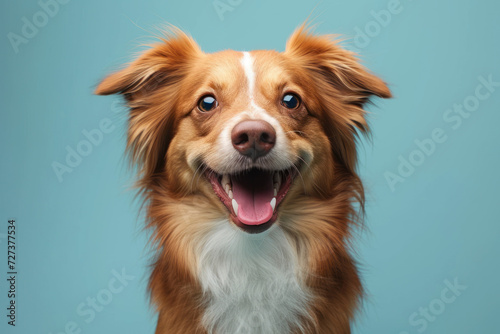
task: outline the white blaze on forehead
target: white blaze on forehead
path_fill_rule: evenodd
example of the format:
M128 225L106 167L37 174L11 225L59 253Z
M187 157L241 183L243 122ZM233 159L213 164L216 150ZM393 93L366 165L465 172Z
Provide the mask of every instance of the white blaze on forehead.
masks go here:
M259 106L257 104L255 100L256 74L254 70L254 59L249 52L243 52L243 56L241 62L247 80L249 103L246 110L237 117L241 118L245 115L253 119L261 119L266 121L272 125L278 132L281 131L281 126L277 120L266 112L266 110Z
M251 56L249 52L243 52L243 57L241 60L242 65L247 79L248 87L248 93L252 103L253 101L254 103L254 95L253 97L255 82L255 73L253 67L254 58Z
M254 59L249 52L243 52L243 56L241 62L247 81L247 87L249 101L249 105L248 109L243 113L254 119L261 119L265 120L275 127L280 127L279 123L272 117L262 108L256 104L255 99L256 75L254 68Z

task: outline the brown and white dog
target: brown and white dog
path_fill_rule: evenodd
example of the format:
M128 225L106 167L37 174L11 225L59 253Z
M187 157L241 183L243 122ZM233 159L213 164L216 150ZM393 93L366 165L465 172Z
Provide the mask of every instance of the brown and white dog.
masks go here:
M148 225L152 230L157 255L149 282L152 299L159 313L156 334L213 333L224 334L247 333L350 333L350 324L363 292L355 264L349 253L350 230L358 220L354 202L363 206L364 198L363 186L356 172L356 134L368 132L363 106L372 95L388 99L391 94L385 83L361 66L352 52L342 49L332 37L314 35L306 26L300 26L288 40L285 52L267 51L240 52L228 50L211 54L203 53L190 37L176 29L124 69L105 78L96 89L97 95L122 94L130 108L128 146L132 161L140 168L138 185L146 201Z

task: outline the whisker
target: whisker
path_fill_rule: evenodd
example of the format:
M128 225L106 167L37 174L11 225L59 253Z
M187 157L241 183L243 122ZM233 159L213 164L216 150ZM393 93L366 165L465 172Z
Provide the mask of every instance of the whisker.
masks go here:
M306 190L305 181L303 176L300 170L296 165L297 164L293 163L290 159L287 159L290 163L292 166L297 172L300 177L304 190L304 191ZM296 154L293 154L297 159L304 163L307 167L308 168L310 168L310 164L306 161L300 156ZM307 196L307 193L306 194Z
M196 180L196 185L198 185L198 183L201 177L208 169L209 168L205 165L203 165L203 169L201 173L199 173L199 175L197 179ZM213 174L214 172L210 170L210 172L208 173Z
M295 164L292 164L293 168L297 171L298 175L299 175L302 182L302 184L304 188L304 190L306 189L305 184L304 178L303 177L300 171Z
M311 168L310 164L305 161L300 155L294 154L293 155L304 163L307 167L308 168L310 169Z
M197 185L199 178L206 170L207 168L205 165L200 163L200 164L193 175L192 179L191 180L190 186L190 190L193 191L193 185L195 184ZM198 170L199 171L202 166L203 168L203 170L198 174ZM198 175L198 177L197 178L197 173Z

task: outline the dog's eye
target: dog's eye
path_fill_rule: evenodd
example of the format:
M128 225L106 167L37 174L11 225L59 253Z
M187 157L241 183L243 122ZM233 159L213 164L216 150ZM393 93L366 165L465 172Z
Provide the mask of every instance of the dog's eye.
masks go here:
M198 103L198 107L201 112L209 112L216 108L218 105L217 101L214 97L210 95L206 95L200 99Z
M281 103L283 106L289 109L296 109L298 108L300 104L300 100L298 96L294 94L290 93L288 93L283 96Z

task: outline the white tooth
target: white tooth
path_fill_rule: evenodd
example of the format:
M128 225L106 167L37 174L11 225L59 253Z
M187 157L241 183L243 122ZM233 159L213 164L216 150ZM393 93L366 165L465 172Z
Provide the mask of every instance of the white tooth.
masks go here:
M232 190L229 190L228 195L230 199L233 199L233 194Z
M270 204L272 208L273 212L274 212L276 204L276 199L274 196L270 202Z
M232 206L235 214L238 215L238 204L235 199L232 199Z
M224 174L222 178L221 183L226 192L227 193L230 188L230 182L229 175L225 174Z
M277 195L277 189L275 184L274 193L275 198Z
M229 184L225 184L224 189L227 194L229 194L230 190L231 192Z

